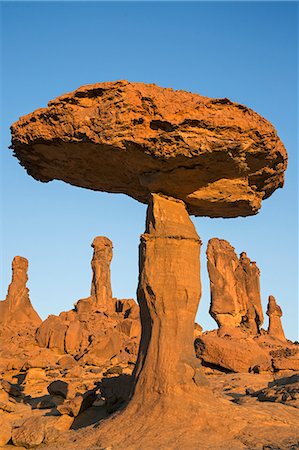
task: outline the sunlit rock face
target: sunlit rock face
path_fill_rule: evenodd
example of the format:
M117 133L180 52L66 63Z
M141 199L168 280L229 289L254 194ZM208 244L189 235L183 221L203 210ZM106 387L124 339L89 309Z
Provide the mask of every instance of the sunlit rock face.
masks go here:
M150 193L161 193L184 201L190 214L199 216L222 217L236 217L256 214L260 208L262 200L268 197L279 187L283 186L284 174L287 164L287 155L284 147L272 125L257 113L244 106L226 99L213 99L196 94L159 87L153 84L133 83L126 81L116 81L84 86L74 91L49 102L48 106L23 117L12 126L12 148L20 162L35 179L45 182L56 179L78 186L100 191L124 193L146 204Z
M260 272L255 262L250 261L245 252L242 252L239 259L235 250L228 241L216 238L209 239L207 250L207 263L210 280L211 298L210 313L220 327L228 328L241 327L247 330L250 334L255 335L259 334L263 319L260 290Z
M12 262L12 280L8 288L8 292L5 300L0 302L0 324L2 327L6 325L18 328L18 325L38 326L42 321L32 305L29 296L29 289L27 288L28 274L28 261L26 258L19 256L15 256Z

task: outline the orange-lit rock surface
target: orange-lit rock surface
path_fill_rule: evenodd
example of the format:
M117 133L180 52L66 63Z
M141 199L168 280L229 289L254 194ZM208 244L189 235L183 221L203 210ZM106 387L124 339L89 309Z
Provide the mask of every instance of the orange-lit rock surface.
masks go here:
M286 340L284 332L281 321L282 313L282 311L279 305L277 305L276 300L274 296L270 295L268 301L268 305L266 314L268 315L269 319L268 334L282 341Z
M131 299L118 300L112 297L110 273L110 265L112 258L112 243L107 237L99 236L93 240L92 245L94 250L91 263L92 273L91 296L77 302L72 310L60 313L59 316L51 315L39 326L36 332L36 340L39 346L54 350L60 354L66 353L73 356L82 363L92 365L102 365L114 357L114 363L118 357L121 362L135 361L141 331L138 305Z
M21 164L38 180L46 182L55 179L94 190L128 194L137 200L148 204L146 228L140 242L138 298L142 328L141 339L137 362L132 375L132 361L121 360L122 339L127 339L124 353L130 353L136 347L133 339L137 312L130 302L116 301L111 314L102 310L110 301L110 289L101 289L101 276L107 284L109 277L109 245L94 255L92 267L94 272L91 296L78 302L74 310L61 314L37 336L45 340L47 349L64 352L69 348L76 353L62 356L60 363L47 370L46 376L54 378L47 396L42 399L30 394L23 397L25 406L52 407L52 411L40 421L42 433L38 441L53 449L169 449L235 450L241 449L284 448L298 442L298 410L290 412L290 405L263 406L249 403L256 398L240 399L233 380L227 373L232 398L228 397L215 379L209 384L201 367L202 354L196 361L193 344L195 315L201 294L200 275L200 239L188 214L215 217L235 217L256 214L261 206L261 202L282 185L287 162L286 152L272 125L250 109L226 99L211 99L187 92L164 89L157 86L121 81L86 86L50 102L48 106L22 118L12 126L12 147ZM246 358L260 356L261 362L251 369L254 374L265 370L274 375L273 361L296 355L290 347L274 344L275 340L261 331L262 315L259 303L259 272L243 254L241 261L236 257L235 267L240 275L236 293L226 279L228 272L232 282L236 281L235 270L221 270L221 280L227 284L230 297L215 308L214 315L221 327L210 335L220 340L231 339L225 355L247 371ZM66 429L70 426L69 418L73 415L72 431L66 431L53 439L48 437L45 420L59 411L67 418ZM34 378L43 379L44 373L27 371L25 380L17 384L22 395ZM29 445L21 440L28 434L23 422L12 427L12 440ZM247 347L247 352L230 351L242 334ZM87 338L85 332L93 322L96 332ZM101 357L109 358L109 366L104 373ZM219 318L221 314L232 319L229 327ZM231 264L232 255L220 259L225 264ZM204 341L206 334L199 331L197 340ZM257 332L264 346L254 343ZM81 407L87 397L88 409L80 411ZM79 429L96 423L101 426ZM91 320L90 311L94 312L95 322ZM222 366L218 365L215 372L220 373ZM28 421L28 428L32 429L32 420ZM206 367L211 372L216 368Z
M275 189L283 186L284 173L287 163L287 154L272 125L265 119L247 107L231 101L226 98L214 99L188 92L162 88L153 84L133 83L126 81L116 81L84 86L49 102L48 106L23 117L12 126L12 148L20 162L34 178L45 182L56 179L78 186L101 191L127 194L140 201L146 203L151 192L164 194L184 200L190 214L214 217L235 217L256 214L261 206L261 201L271 195Z
M245 372L262 373L260 372L297 371L299 366L299 346L286 339L284 333L281 322L282 311L275 301L274 297L270 295L267 313L269 320L268 332L262 329L263 317L260 290L260 272L255 262L250 261L245 252L242 252L239 259L230 243L222 239L213 238L208 242L207 253L207 261L210 280L211 298L210 313L219 326L218 330L207 331L198 336L195 341L196 354L205 366L219 371L244 373Z
M0 302L0 323L1 327L7 325L17 327L23 324L37 326L41 323L41 319L31 304L29 296L29 290L26 285L28 280L28 261L26 258L19 256L15 256L12 263L12 280L8 288L8 292L5 300Z
M231 244L224 240L213 238L208 242L207 253L207 263L210 280L211 296L211 300L210 313L220 327L233 328L240 326L247 329L251 334L255 335L259 333L263 320L263 313L261 304L260 287L260 272L255 262L251 262L244 251L242 252L239 260Z

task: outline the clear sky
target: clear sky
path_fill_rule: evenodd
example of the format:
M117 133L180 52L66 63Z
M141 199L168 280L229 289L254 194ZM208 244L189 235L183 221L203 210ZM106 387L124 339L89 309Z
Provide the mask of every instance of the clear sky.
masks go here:
M4 300L11 275L12 256L21 255L30 259L29 286L32 303L42 317L71 308L76 300L89 295L91 277L90 260L92 255L91 242L96 235L107 235L115 243L112 270L113 293L117 298L136 297L139 235L144 231L145 206L126 196L94 192L74 187L57 181L43 184L29 177L8 149L10 142L9 126L21 116L46 105L49 100L85 84L119 79L155 83L161 86L187 90L211 97L226 97L251 107L274 124L289 153L289 165L284 189L277 190L266 202L257 216L239 219L193 218L202 242L202 269L203 295L196 320L206 329L214 328L216 324L209 316L209 291L205 252L208 239L214 237L228 239L238 252L245 250L261 269L261 289L264 308L269 294L273 294L284 311L283 321L288 338L298 339L298 234L297 131L298 119L297 60L298 4L293 2L33 2L2 2L2 55L1 188L1 252L0 297Z

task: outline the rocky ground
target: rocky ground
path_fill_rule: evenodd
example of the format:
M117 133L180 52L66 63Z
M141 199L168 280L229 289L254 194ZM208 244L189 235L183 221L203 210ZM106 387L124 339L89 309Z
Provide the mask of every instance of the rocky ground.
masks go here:
M199 324L194 325L194 350L191 355L196 366L196 377L190 370L190 363L184 366L187 351L181 352L182 366L194 381L190 389L178 381L156 398L157 386L151 391L154 401L141 397L137 412L131 397L134 370L137 358L141 330L138 304L132 299L113 299L110 281L110 264L112 256L112 243L107 238L99 237L93 241L92 276L91 296L76 302L73 309L56 316L50 315L43 323L32 307L26 285L28 262L25 258L16 257L13 262L13 275L6 299L0 303L1 316L0 343L0 448L36 448L80 450L104 449L123 450L155 449L248 450L293 450L299 447L299 345L286 339L281 322L282 312L272 295L268 304L269 330L261 328L263 320L259 288L259 271L243 252L240 261L225 241L213 240L213 256L208 256L214 265L210 270L210 276L213 281L211 312L219 325L219 329L203 332ZM185 373L170 369L171 357L176 351L175 344L170 338L163 362L163 373L184 378ZM151 377L146 377L147 389L151 389L158 379L155 370L151 370ZM178 322L173 321L172 330L175 336L177 323L185 333L180 313ZM152 356L159 355L163 346L157 346ZM225 262L234 262L235 269ZM139 420L138 410L144 419ZM230 299L228 305L222 298Z
M84 449L101 447L91 447L99 425L123 406L130 382L133 365L120 364L108 367L97 367L93 366L75 367L65 359L64 367L58 364L47 369L35 368L19 371L13 370L6 372L0 383L0 440L1 448L32 448L38 446L42 448L72 448L78 448L78 441L83 432L84 440L80 442L80 448ZM217 396L223 396L226 402L234 405L241 422L247 416L247 423L239 432L234 448L259 449L299 449L299 432L295 430L299 419L299 372L286 372L284 376L267 373L259 374L223 373L210 369L205 369L207 379L211 388ZM175 446L163 447L163 435L160 448L180 448ZM186 435L186 448L192 448L189 441ZM139 448L137 445L120 448ZM198 415L202 406L198 405Z

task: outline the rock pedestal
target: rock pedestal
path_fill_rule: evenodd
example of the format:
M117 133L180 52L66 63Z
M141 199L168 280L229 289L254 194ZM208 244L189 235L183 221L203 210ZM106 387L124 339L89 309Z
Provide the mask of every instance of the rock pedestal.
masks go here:
M274 296L270 295L268 301L268 305L266 314L269 316L269 319L268 334L280 340L285 341L286 341L285 335L284 332L281 321L282 313L282 311L279 305L277 305L276 300Z
M112 258L112 250L113 246L111 241L107 237L99 236L93 240L92 246L94 250L93 257L91 263L93 275L91 290L91 296L95 297L96 304L99 309L105 311L103 312L111 313L115 312L115 302L112 301L111 276L110 271L110 265Z
M147 213L146 232L141 237L139 264L140 272L137 296L140 307L142 327L142 335L135 375L137 381L134 397L144 400L147 396L149 400L153 394L167 394L182 389L195 387L200 378L199 364L195 357L193 342L194 338L194 321L201 295L200 272L200 249L201 243L199 238L182 201L168 198L153 194Z
M166 431L174 440L178 429L183 436L192 430L194 438L200 432L217 437L217 432L227 426L227 416L231 413L229 405L225 404L211 392L201 371L200 361L195 358L194 343L194 322L201 294L200 273L200 240L182 201L152 193L147 212L146 231L141 237L139 260L139 282L137 294L140 310L142 333L137 363L133 376L133 387L130 401L123 411L100 425L97 435L97 445L123 448L123 436L126 436L126 448L154 448L147 445L157 436L162 436ZM184 447L181 440L181 445L172 448Z

